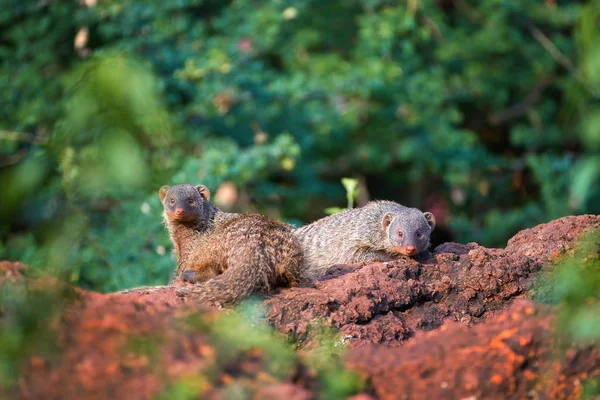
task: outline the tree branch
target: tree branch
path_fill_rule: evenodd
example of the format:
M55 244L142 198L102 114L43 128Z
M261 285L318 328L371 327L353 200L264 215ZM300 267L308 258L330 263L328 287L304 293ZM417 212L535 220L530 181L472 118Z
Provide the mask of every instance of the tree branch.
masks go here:
M590 84L586 81L584 77L570 59L564 55L548 37L538 28L532 24L528 24L530 32L536 41L546 49L553 59L571 73L577 81L581 83L584 88L595 98L600 98L600 91L596 89L590 88Z
M539 81L526 97L517 103L505 109L493 113L488 117L488 121L490 124L495 126L500 125L517 118L524 114L534 105L538 102L544 91L553 79L553 75L546 75Z

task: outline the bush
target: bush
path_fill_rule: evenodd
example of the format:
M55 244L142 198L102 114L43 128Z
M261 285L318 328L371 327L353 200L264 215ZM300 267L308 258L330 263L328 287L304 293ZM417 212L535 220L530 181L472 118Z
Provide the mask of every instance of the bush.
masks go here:
M37 267L51 266L69 280L89 288L106 291L143 284L165 283L173 265L167 236L161 225L157 189L163 184L183 182L206 183L213 191L226 182L239 188L235 209L258 210L299 224L322 216L324 208L345 205L345 192L339 182L342 177L358 177L363 197L385 198L424 208L435 202L450 218L437 218L441 229L449 226L457 240L500 246L518 230L567 214L599 212L600 58L597 5L583 1L543 2L529 0L520 2L423 0L398 3L384 0L318 1L181 0L177 2L89 0L81 2L10 2L0 10L0 77L0 146L3 195L0 258L20 259Z

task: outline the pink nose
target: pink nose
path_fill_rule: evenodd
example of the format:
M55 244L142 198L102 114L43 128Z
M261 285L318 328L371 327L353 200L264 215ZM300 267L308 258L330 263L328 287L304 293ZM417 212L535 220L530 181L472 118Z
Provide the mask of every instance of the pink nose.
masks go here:
M406 247L406 252L409 254L413 254L417 251L416 250L415 246L410 245Z
M176 215L183 215L184 213L184 212L183 208L177 208L175 211Z

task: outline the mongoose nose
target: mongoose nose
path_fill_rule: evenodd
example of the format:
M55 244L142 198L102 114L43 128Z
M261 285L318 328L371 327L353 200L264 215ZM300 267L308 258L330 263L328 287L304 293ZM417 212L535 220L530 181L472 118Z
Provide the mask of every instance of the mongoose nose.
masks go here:
M184 209L182 208L178 208L175 210L175 214L178 215L183 215L184 213Z
M415 246L410 245L406 247L406 252L409 254L413 254L417 251L416 250Z

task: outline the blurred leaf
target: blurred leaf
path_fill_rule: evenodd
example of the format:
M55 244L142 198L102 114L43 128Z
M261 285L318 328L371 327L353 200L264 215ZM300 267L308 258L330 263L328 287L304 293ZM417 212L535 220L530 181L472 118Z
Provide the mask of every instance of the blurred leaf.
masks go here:
M589 157L579 161L575 166L574 177L571 188L570 200L576 207L580 207L585 202L594 186L595 181L597 181L600 174L600 157L596 156L597 157Z
M600 150L600 107L596 107L589 110L583 121L582 134L582 138L585 145L589 148L593 150Z
M335 214L342 211L347 210L346 208L334 207L329 207L325 209L324 212L326 215L330 215Z
M352 209L356 198L358 193L358 180L350 178L342 178L341 182L344 187L346 191L346 195L348 203L348 209Z
M27 200L36 192L46 176L50 165L47 156L44 152L38 151L31 154L12 168L0 170L0 185L3 189L2 200L2 205L0 208L0 221L7 222L15 218L17 212Z

